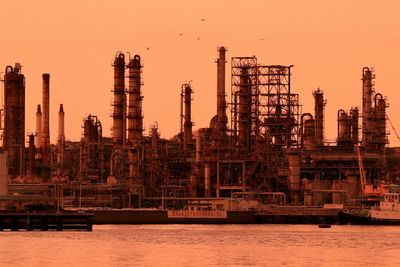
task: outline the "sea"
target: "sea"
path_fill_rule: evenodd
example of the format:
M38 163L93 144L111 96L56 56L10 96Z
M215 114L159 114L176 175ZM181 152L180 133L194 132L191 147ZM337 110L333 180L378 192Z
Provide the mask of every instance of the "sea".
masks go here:
M280 225L270 224L256 225L95 225L92 232L79 231L45 232L38 231L30 232L24 231L14 232L8 231L0 232L0 266L139 266L400 266L400 226L364 226L334 225L330 228L320 228L316 225Z

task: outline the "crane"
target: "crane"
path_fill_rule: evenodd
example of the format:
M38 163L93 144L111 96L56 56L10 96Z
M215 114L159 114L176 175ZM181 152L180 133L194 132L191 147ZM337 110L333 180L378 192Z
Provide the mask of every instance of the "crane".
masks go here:
M367 183L366 176L363 164L361 153L358 144L355 144L354 147L356 151L358 160L358 162L360 177L361 187L363 195L369 197L377 197L384 194L386 190L385 189L383 184L380 186L373 185L369 183Z
M386 115L386 117L388 121L396 136L399 141L400 141L400 137L395 128L394 127L394 126L390 119L388 115Z
M358 144L355 144L354 147L356 151L357 155L358 161L359 170L360 178L362 192L365 196L365 190L366 180L365 173L363 165L361 153Z

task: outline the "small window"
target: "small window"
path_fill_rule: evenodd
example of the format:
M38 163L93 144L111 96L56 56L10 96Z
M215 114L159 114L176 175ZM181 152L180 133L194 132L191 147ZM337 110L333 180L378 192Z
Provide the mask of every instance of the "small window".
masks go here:
M223 208L223 204L218 204L217 203L216 208L218 211L223 211L224 209Z

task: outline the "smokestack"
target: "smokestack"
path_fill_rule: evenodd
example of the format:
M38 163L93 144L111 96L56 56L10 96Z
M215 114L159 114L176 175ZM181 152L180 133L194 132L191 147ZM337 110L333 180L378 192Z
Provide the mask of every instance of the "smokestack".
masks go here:
M63 104L60 104L60 106L58 116L58 133L57 152L58 175L63 175L64 173L64 145L65 139L64 122L64 118L65 112L64 114Z
M60 104L60 106L58 116L58 141L64 141L65 139L64 121L64 117L65 115L63 107L63 104Z
M223 148L226 141L227 121L226 109L225 90L225 55L226 51L225 47L221 47L218 49L219 53L219 57L216 62L217 64L217 114L212 121L216 118L216 122L212 130L212 149L219 150Z
M184 100L185 106L184 125L184 148L186 151L188 143L192 142L192 126L193 124L191 120L191 96L192 90L190 85L188 84L184 84Z
M226 64L225 57L226 51L225 47L221 47L218 49L219 53L219 57L217 60L217 109L218 127L225 132L226 131L227 123L226 107L225 92L225 62Z
M35 146L34 143L34 134L30 134L29 136L28 134L29 139L29 143L28 152L29 153L28 160L28 175L32 176L33 175L34 165Z
M42 118L41 105L39 104L37 105L36 120L36 135L35 144L37 148L40 148L42 145Z
M125 61L123 53L118 53L115 58L113 66L114 68L114 98L113 107L114 105L113 114L113 120L112 137L114 145L124 145L126 136L126 106L125 83Z
M47 72L42 75L43 82L42 101L43 114L42 115L42 148L43 146L42 153L42 162L45 166L49 166L50 164L50 131L49 124L50 118L49 114L50 114L49 110L50 86L50 76Z

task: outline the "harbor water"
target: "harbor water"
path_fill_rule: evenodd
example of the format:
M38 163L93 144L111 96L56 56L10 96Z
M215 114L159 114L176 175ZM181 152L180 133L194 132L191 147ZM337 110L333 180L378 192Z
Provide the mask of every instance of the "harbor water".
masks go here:
M16 232L0 232L0 266L400 266L400 226L364 226L334 225L330 228L320 228L316 225L265 225L100 225L95 225L92 232L67 231L31 232L22 231Z

